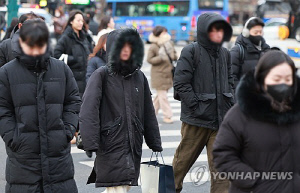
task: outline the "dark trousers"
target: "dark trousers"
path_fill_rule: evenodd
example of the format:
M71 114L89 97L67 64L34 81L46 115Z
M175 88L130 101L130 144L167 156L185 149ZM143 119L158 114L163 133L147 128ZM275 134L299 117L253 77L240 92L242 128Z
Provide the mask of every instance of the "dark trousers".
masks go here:
M176 193L180 193L182 189L183 183L184 178L195 162L198 158L205 146L206 146L207 150L208 161L210 172L216 172L216 171L213 165L213 159L212 154L213 144L217 135L217 131L205 128L189 125L185 123L182 123L181 132L182 139L178 147L174 156L173 165L175 179ZM228 193L229 184L229 180L214 179L211 173L211 185L210 192L213 193Z

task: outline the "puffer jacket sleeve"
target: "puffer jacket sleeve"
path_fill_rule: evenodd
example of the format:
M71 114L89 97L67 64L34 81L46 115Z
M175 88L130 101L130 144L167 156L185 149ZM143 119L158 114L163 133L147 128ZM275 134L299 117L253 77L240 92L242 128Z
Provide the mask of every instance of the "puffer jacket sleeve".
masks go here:
M243 146L243 143L245 143L245 131L243 131L245 125L247 121L241 118L242 113L236 105L227 113L224 120L219 129L213 148L213 157L214 165L218 172L233 173L238 174L243 176L236 179L229 179L233 184L239 188L246 189L253 187L260 177L255 175L255 170L244 162L242 162L240 157ZM255 177L251 178L251 179L246 177L247 174Z
M7 63L6 54L7 49L8 49L6 45L8 44L6 43L10 43L10 39L7 40L3 41L2 41L0 45L0 67Z
M102 81L104 78L106 72L104 67L101 67L94 72L90 78L83 96L83 101L80 112L79 119L79 129L81 133L84 149L85 150L93 151L97 151L99 147L100 137L100 109L102 94Z
M159 55L158 52L159 47L157 45L153 44L152 44L149 49L148 52L147 58L147 62L154 66L156 65L160 65L164 63L165 61L169 61L169 59L167 55Z
M228 83L230 87L231 92L234 96L234 87L235 89L234 82L234 77L232 68L232 64L231 55L229 51L227 49L226 52L228 56L227 64L228 72L227 71L228 75Z
M162 149L160 132L159 133L159 128L157 120L155 113L151 96L151 93L147 79L144 74L144 122L144 135L145 141L149 148L153 150L155 152L160 152L164 149Z
M230 52L232 65L232 69L234 82L234 89L236 88L240 80L241 73L242 67L240 63L240 53L239 48L236 44L231 50Z
M58 59L60 58L62 54L66 54L68 55L68 59L67 63L70 67L73 63L74 64L77 62L75 57L66 51L70 45L66 45L68 44L67 39L64 35L58 40L58 41L56 46L54 50L54 57Z
M11 94L10 87L8 80L8 79L5 68L2 67L0 70L0 133L6 145L9 147L13 141L14 132L17 125L15 116L14 111L14 107Z
M197 105L198 104L198 100L195 94L191 84L192 83L193 73L194 72L193 67L194 50L193 45L189 45L185 47L184 47L181 53L181 55L178 61L177 62L177 66L175 70L174 79L174 89L177 91L180 98L182 102L184 102L190 109L194 109Z
M64 64L61 65L65 65L64 66L66 78L66 86L64 103L63 108L63 120L64 124L68 130L71 134L70 138L72 138L75 133L76 129L78 125L78 117L81 103L81 99L80 99L78 87L72 72L68 66Z

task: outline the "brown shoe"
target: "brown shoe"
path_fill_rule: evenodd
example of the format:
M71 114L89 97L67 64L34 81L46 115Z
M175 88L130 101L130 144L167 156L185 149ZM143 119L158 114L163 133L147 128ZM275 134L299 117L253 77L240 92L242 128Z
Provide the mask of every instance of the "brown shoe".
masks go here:
M169 118L164 118L163 121L164 123L171 124L173 123L173 120Z

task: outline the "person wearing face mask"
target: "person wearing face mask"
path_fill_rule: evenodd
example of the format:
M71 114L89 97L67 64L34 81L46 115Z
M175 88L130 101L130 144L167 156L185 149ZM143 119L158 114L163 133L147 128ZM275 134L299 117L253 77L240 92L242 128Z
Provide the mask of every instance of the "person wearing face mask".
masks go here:
M242 78L237 90L237 103L227 114L221 126L214 145L213 156L216 169L220 172L230 174L231 186L229 192L236 193L252 192L259 193L273 193L282 192L295 193L299 192L300 186L300 169L299 165L300 161L300 145L299 141L300 135L300 78L297 77L295 65L291 58L281 51L269 51L262 56L257 65L255 71L249 72Z
M182 123L181 130L182 138L174 156L173 165L174 169L176 192L181 192L183 187L183 181L186 175L198 158L205 147L206 147L210 172L216 172L212 162L212 147L220 125L226 113L234 105L233 86L234 83L231 71L231 65L230 54L228 50L222 46L223 42L231 40L232 32L232 28L220 14L212 13L205 13L199 16L197 23L197 41L184 47L182 51L176 67L174 78L174 98L181 100L181 118ZM211 177L210 193L223 193L227 192L229 181Z
M74 193L78 193L74 177L74 167L72 158L70 141L73 137L78 123L78 116L81 102L76 82L69 67L62 62L54 58L50 57L49 48L49 32L45 22L38 19L25 21L19 32L19 40L17 43L17 54L15 59L1 67L0 72L0 134L5 144L8 157L6 164L6 179L7 183L5 188L1 189L1 192L12 193L26 192L31 193L41 192L48 193L55 193L59 192Z
M67 21L67 19L64 13L61 9L56 9L55 12L55 17L53 17L54 33L56 40L58 41L64 30L64 27Z
M252 70L256 67L258 61L263 54L270 49L269 45L265 41L263 37L263 31L264 23L261 19L256 17L252 17L246 22L242 33L238 36L234 47L230 50L231 55L232 63L233 74L235 82L235 88L236 88L242 76L246 73Z

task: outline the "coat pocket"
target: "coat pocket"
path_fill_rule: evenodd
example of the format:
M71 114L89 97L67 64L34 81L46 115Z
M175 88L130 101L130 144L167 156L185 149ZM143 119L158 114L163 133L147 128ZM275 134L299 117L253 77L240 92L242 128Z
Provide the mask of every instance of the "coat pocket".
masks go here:
M112 151L118 147L115 145L120 145L121 142L122 144L123 139L122 134L120 134L121 131L119 130L121 125L122 117L120 116L121 117L117 117L113 122L109 122L106 126L101 129L100 138L100 148L102 152Z
M224 107L225 114L232 106L233 106L234 102L233 94L231 93L223 93Z
M193 111L195 112L193 113L196 118L199 118L203 120L209 121L213 121L216 116L217 112L216 101L216 96L215 94L211 94L204 93L200 94L196 94L196 95L198 98L199 103L197 108Z
M135 123L134 137L135 147L134 147L136 150L137 154L141 154L142 150L143 139L144 133L144 128L143 124L142 124L137 116L135 116L135 121L134 125Z

